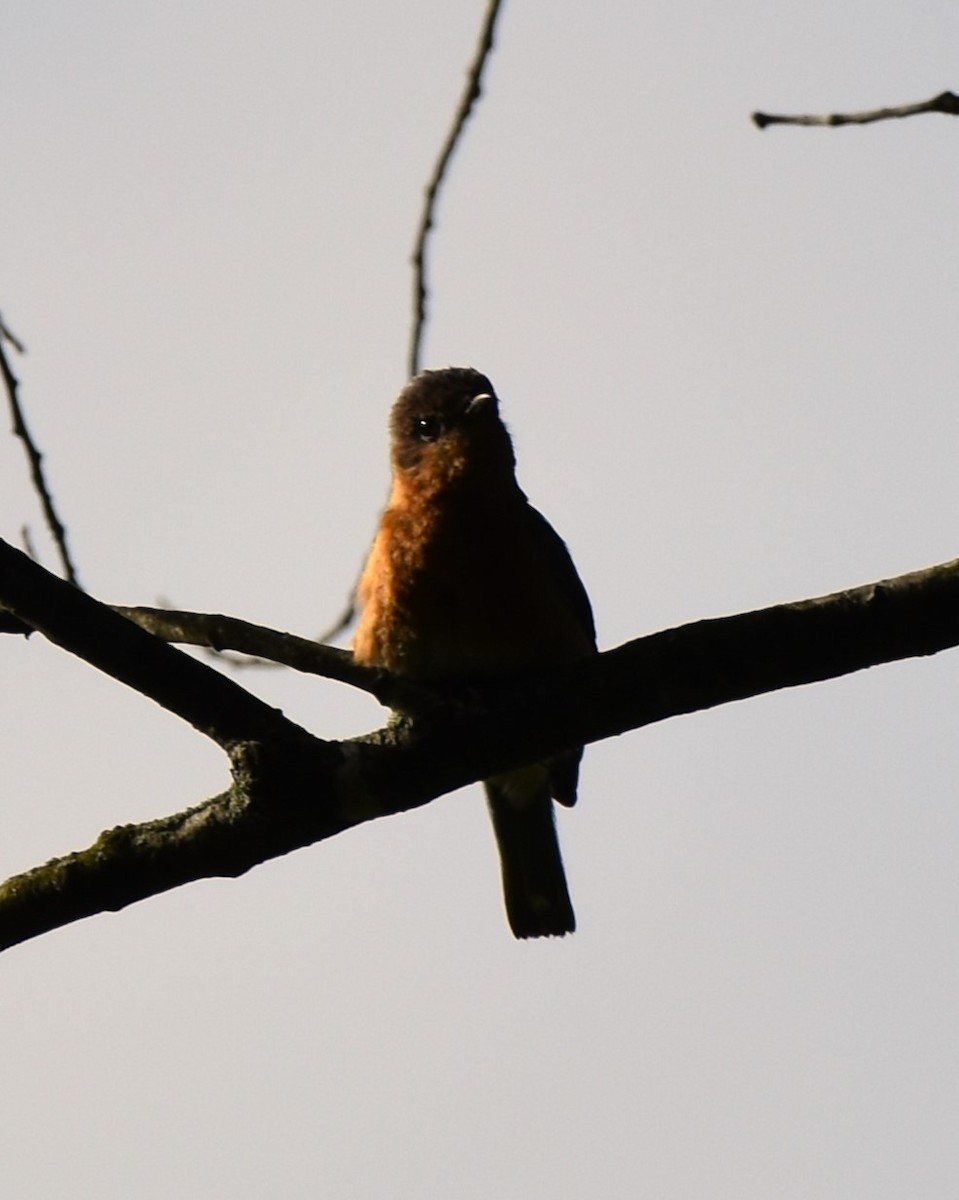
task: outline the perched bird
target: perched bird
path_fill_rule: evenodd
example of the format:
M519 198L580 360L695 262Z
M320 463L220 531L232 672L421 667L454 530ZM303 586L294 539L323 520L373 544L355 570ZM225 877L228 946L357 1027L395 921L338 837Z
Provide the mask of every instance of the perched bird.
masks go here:
M357 589L361 615L354 641L355 659L424 682L492 679L583 659L597 651L590 602L563 541L528 501L516 480L513 447L489 379L469 367L421 372L402 390L391 415L392 491ZM582 748L484 781L501 863L505 904L510 927L517 938L567 934L576 928L554 824L553 800L569 807L575 803Z

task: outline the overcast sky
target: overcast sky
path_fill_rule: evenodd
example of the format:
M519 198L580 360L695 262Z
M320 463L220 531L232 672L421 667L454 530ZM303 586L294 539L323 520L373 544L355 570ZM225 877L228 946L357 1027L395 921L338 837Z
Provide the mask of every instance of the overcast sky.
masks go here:
M579 806L559 819L579 932L562 942L514 943L502 913L495 849L478 786L259 868L239 881L207 881L24 944L0 960L0 1155L5 1192L15 1197L553 1200L585 1197L744 1200L955 1195L959 1187L959 837L956 655L943 654L674 721L588 749ZM943 115L844 130L754 129L749 112L853 109L916 101L958 84L959 6L947 3L506 2L480 108L457 157L437 220L426 365L472 364L493 378L515 441L522 485L566 539L592 596L602 646L689 620L820 594L955 557L959 504L955 229L959 124ZM220 611L312 636L338 614L358 570L388 487L386 415L405 374L411 289L408 259L424 185L461 89L482 16L482 4L6 0L0 56L3 161L0 312L29 349L14 365L86 586L105 600ZM173 812L223 789L223 756L169 714L41 641L0 644L1 876L89 844L103 828ZM383 722L376 704L334 683L276 673L241 679L320 736L350 736ZM0 535L18 544L26 522L45 563L54 564L18 442L0 439Z

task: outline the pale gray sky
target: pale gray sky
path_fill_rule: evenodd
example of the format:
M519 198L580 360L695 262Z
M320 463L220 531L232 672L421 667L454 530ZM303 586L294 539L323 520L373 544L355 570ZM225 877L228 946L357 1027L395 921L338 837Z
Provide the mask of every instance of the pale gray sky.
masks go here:
M959 833L956 657L945 654L672 722L588 750L580 805L560 819L579 932L561 943L515 944L504 925L492 836L478 787L260 868L241 881L207 882L25 944L0 959L0 1153L6 1194L19 1197L347 1198L763 1200L954 1195L959 1187ZM945 116L846 130L754 130L749 112L871 108L957 88L958 7L940 3L506 3L479 113L460 152L438 218L427 364L472 363L493 377L517 445L521 483L567 539L592 596L603 646L682 621L823 593L957 555L956 122ZM7 0L0 54L3 130L2 313L30 349L15 365L87 586L105 600L218 610L310 635L337 614L362 558L387 487L386 415L403 378L409 318L409 252L422 191L473 50L481 4ZM170 716L37 639L2 643L3 876L90 842L102 828L186 807L225 785L223 758ZM382 721L373 702L326 681L272 676L243 679L319 735L348 736ZM25 520L51 563L17 442L0 439L0 535L16 542Z

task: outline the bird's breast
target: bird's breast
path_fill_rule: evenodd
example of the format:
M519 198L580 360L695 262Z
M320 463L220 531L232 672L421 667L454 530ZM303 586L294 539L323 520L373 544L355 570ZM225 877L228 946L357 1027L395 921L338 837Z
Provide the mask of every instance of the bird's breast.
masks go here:
M384 514L358 589L362 614L353 647L358 660L419 678L482 677L562 663L588 655L593 643L567 602L567 593L543 544L540 522L517 489L516 497L499 502L445 497L442 503L391 505Z

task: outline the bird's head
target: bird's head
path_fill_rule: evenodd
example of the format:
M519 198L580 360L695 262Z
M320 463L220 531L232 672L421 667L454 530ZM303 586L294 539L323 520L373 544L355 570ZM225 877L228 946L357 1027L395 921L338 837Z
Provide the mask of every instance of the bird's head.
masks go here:
M496 393L488 378L472 368L448 368L423 372L412 379L396 401L391 416L392 462L396 480L418 489L440 491L459 486L496 487L513 483L515 461L511 440L499 414Z

